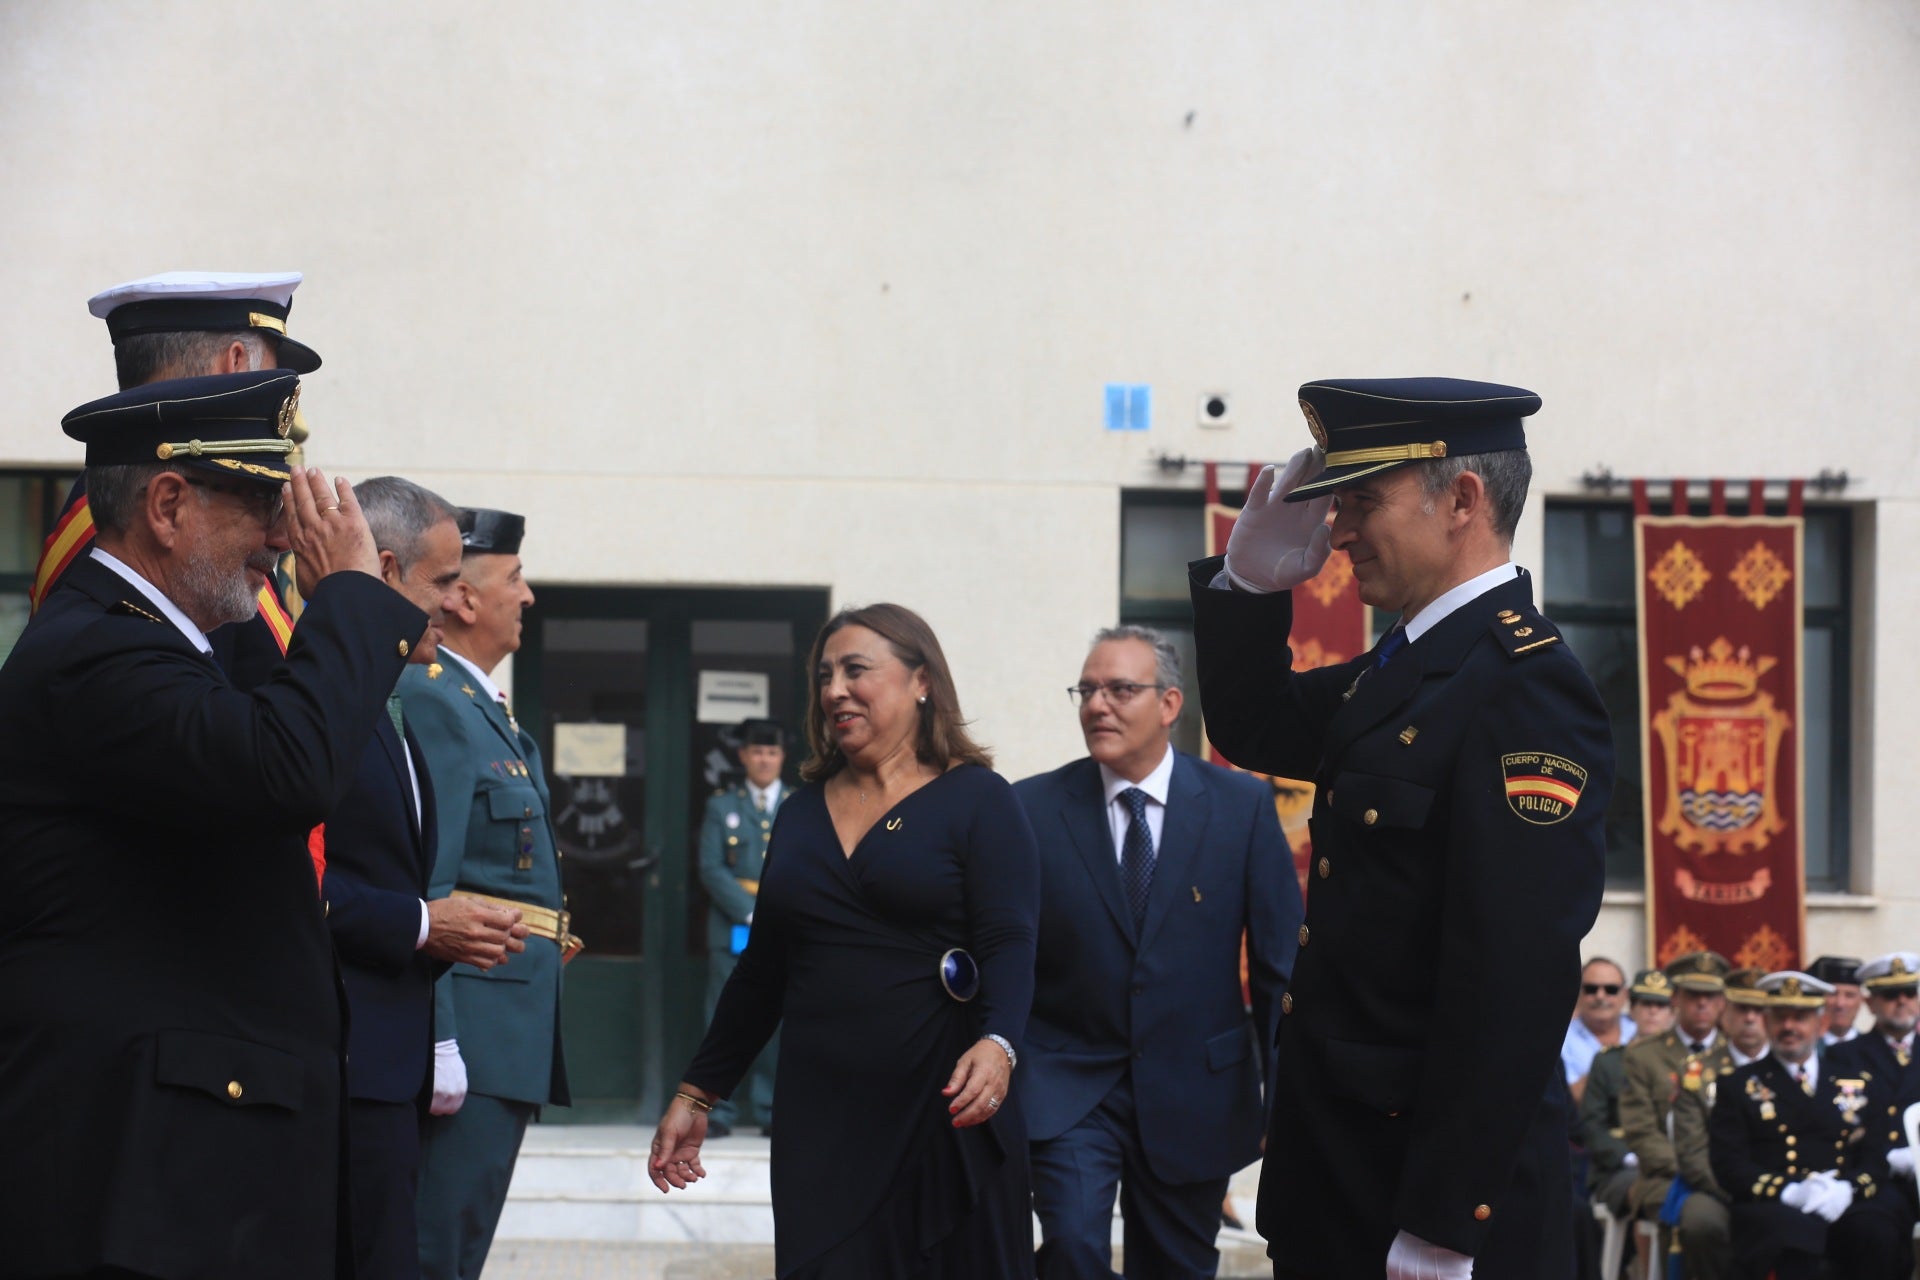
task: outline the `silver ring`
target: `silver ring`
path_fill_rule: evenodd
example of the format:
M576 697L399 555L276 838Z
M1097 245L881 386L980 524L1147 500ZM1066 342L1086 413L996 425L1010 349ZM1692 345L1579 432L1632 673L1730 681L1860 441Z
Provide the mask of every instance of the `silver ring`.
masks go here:
M997 1097L988 1096L987 1103L990 1109L996 1110L1000 1105L1000 1101Z

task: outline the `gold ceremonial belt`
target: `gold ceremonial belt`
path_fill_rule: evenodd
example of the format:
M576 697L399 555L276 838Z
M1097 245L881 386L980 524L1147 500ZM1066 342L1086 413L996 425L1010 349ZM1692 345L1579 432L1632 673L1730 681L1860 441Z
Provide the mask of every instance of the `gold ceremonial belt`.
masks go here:
M564 909L557 911L537 905L461 889L454 889L450 896L478 900L495 906L519 911L530 935L553 941L561 947L563 963L569 961L584 948L584 942L570 931L570 912Z
M1446 457L1448 447L1444 441L1397 446L1387 446L1330 452L1326 455L1325 466L1331 467Z

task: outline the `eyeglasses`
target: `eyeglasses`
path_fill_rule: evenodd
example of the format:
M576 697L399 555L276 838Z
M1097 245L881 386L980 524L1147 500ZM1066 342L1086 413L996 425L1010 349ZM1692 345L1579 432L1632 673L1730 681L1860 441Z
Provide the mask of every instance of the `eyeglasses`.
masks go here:
M1608 996L1617 996L1622 989L1621 984L1582 983L1582 990L1585 995L1590 996L1603 993Z
M270 529L279 523L285 514L284 496L280 490L254 486L239 486L225 485L209 479L186 475L185 481L193 487L207 489L230 497L241 503L253 517Z
M1128 681L1110 681L1102 683L1082 683L1068 688L1067 692L1071 701L1078 707L1090 701L1096 694L1105 693L1111 705L1120 706L1130 702L1145 689L1164 690L1169 686L1160 683L1144 684Z

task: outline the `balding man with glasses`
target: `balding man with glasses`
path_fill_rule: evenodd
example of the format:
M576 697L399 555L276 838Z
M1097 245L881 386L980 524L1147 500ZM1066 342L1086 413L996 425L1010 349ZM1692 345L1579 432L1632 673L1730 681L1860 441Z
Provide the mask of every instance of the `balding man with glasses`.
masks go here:
M1184 696L1178 651L1157 631L1129 626L1100 631L1070 693L1089 755L1015 786L1040 843L1043 883L1035 994L1023 1060L1035 1206L1042 1227L1041 1280L1112 1276L1110 1234L1116 1187L1121 1201L1126 1269L1129 1276L1213 1276L1219 1263L1215 1242L1229 1177L1259 1156L1269 1054L1305 911L1270 789L1255 778L1206 764L1171 747ZM1246 939L1248 987L1241 982L1242 934Z

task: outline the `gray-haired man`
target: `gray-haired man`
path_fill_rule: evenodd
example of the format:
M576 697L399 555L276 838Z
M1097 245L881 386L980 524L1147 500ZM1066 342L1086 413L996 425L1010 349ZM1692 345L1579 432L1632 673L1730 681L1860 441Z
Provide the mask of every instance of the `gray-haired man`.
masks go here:
M1172 749L1170 734L1183 702L1179 656L1167 638L1143 627L1118 627L1099 632L1072 689L1089 755L1015 787L1039 840L1043 881L1035 992L1024 1063L1035 1206L1044 1233L1038 1268L1042 1279L1112 1276L1109 1240L1117 1184L1121 1197L1127 1273L1138 1276L1212 1276L1220 1208L1230 1175L1258 1157L1267 1066L1304 911L1270 788L1251 777L1209 765ZM1249 987L1241 985L1241 938L1245 934Z

